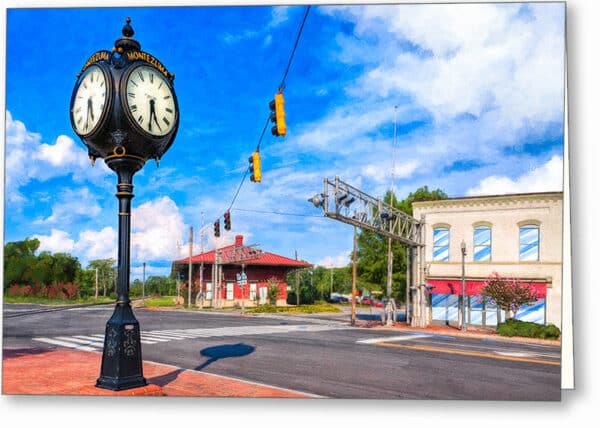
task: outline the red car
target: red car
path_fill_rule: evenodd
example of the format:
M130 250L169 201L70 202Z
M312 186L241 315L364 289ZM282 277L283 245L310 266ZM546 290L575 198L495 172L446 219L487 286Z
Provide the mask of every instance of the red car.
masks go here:
M373 300L372 303L373 306L378 307L383 307L383 302L379 300Z
M359 300L359 304L364 305L370 305L374 302L373 301L370 297L366 296L364 296Z

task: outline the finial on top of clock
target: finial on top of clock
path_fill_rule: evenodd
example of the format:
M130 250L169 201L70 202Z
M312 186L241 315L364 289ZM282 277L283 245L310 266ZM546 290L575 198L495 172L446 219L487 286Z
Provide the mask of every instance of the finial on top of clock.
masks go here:
M131 37L134 35L134 31L130 23L132 18L128 17L126 19L126 24L123 26L122 31L123 37L115 41L115 47L119 52L121 51L140 50L141 46L139 42Z

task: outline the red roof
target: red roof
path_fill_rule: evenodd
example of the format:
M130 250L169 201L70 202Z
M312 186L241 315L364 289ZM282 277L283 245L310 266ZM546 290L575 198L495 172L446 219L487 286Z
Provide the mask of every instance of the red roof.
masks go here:
M295 267L299 268L312 267L312 264L278 255L270 252L262 252L255 258L244 260L244 265L259 265L280 266ZM231 264L235 261L232 257L232 253L237 249L239 252L242 247L246 253L250 247L243 247L241 245L241 240L236 239L237 245L235 244L220 248L219 251L221 254L221 264ZM192 256L192 264L198 264L202 262L209 264L214 264L215 260L216 249L208 252L203 253ZM189 263L189 257L174 261L173 264L185 264Z

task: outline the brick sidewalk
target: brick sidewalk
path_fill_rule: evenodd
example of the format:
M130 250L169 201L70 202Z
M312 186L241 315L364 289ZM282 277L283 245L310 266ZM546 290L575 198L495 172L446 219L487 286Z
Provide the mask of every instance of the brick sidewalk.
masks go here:
M95 387L96 380L99 376L102 354L93 352L65 350L12 349L3 349L2 394L63 395L177 396L210 397L279 398L312 398L316 396L284 389L176 367L149 362L143 362L143 374L149 385L145 387L116 392Z

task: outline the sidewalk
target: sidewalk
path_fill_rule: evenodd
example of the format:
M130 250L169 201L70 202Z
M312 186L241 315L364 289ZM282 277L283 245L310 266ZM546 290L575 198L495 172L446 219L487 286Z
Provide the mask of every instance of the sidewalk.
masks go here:
M2 393L13 395L25 394L38 395L149 396L205 397L281 398L313 398L318 397L313 395L207 373L182 369L177 367L149 362L143 362L143 374L149 384L145 387L116 392L95 387L96 380L99 376L102 354L94 352L67 350L13 349L3 349Z

